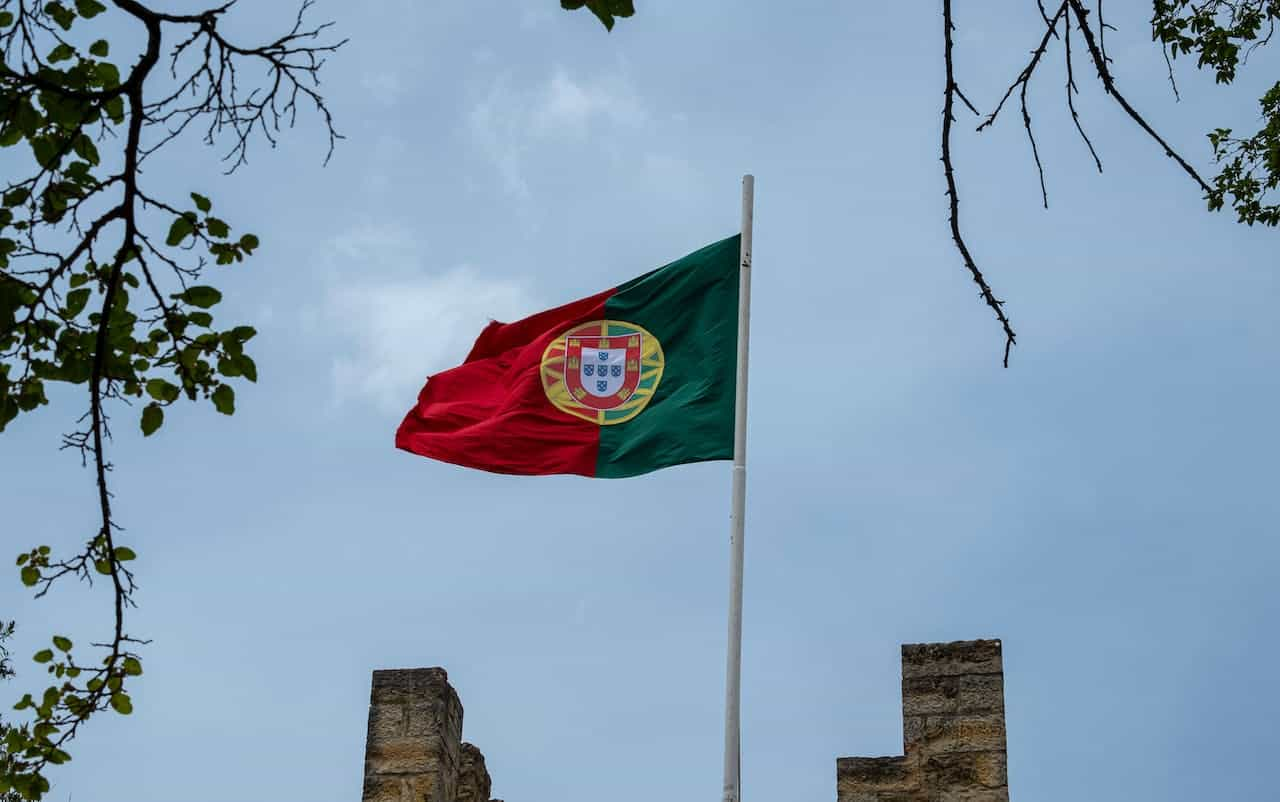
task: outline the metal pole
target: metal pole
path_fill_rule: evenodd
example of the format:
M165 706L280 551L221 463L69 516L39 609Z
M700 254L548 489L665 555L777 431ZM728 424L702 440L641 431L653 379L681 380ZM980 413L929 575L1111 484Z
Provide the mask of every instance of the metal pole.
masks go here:
M746 441L751 255L752 241L754 177L746 174L743 179L740 262L739 314L738 321L734 451L732 473L731 544L726 691L723 802L741 802L740 733L740 700L745 491L746 487Z

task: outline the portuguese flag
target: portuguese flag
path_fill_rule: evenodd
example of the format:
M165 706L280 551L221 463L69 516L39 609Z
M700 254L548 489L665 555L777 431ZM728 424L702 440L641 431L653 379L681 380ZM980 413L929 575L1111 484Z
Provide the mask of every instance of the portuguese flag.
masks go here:
M481 332L464 364L430 377L396 433L397 448L454 464L505 474L574 474L603 477L628 477L682 463L733 458L740 240L737 234L619 286L512 323L492 322Z

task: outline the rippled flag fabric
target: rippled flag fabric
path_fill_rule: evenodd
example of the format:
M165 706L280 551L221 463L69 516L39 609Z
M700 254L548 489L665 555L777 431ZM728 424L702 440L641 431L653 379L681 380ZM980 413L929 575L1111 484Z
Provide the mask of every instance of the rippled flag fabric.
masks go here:
M573 474L614 478L632 476L678 464L732 458L739 281L739 236L732 236L609 290L509 323L492 322L482 331L463 364L430 377L396 433L396 447L415 454L468 467L506 474Z

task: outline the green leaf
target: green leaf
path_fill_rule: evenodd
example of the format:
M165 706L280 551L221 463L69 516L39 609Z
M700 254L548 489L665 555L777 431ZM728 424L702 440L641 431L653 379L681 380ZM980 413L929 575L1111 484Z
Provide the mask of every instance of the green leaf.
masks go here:
M179 396L180 392L177 386L163 379L151 379L146 384L146 391L150 396L158 401L168 403L176 400Z
M86 19L90 19L106 10L105 6L96 0L76 0L75 3L77 12Z
M106 101L103 107L108 116L114 123L119 124L124 121L124 101L122 96L117 96Z
M93 55L100 58L106 58L109 54L109 43L105 40L96 40L90 47L89 52Z
M211 201L206 197L197 193L190 193L193 200L199 210L204 213L208 213L211 209Z
M121 692L113 694L110 698L110 706L117 712L123 715L129 715L134 710L130 699L128 695Z
M87 304L91 291L89 288L74 289L68 293L65 314L68 319L72 319L78 316L83 310Z
M209 217L206 222L206 226L209 234L214 237L219 238L226 238L229 233L229 227L227 223L217 218Z
M141 418L141 429L145 437L149 436L159 429L163 423L164 413L162 408L157 404L153 402L147 405L144 409Z
M38 663L46 663L52 660L54 655L53 651L50 649L44 649L33 655L33 660Z
M18 187L8 192L3 195L3 205L10 207L16 206L25 202L30 196L29 191L24 187Z
M217 387L212 394L211 398L217 411L225 415L234 415L234 390L228 385L222 384Z
M16 105L13 114L13 123L28 137L34 136L39 129L44 125L44 119L40 112L29 102L24 100Z
M126 657L123 662L123 667L126 674L130 676L138 676L143 673L141 664L135 657Z
M24 553L18 555L16 562L16 566L22 566L28 561L30 557L30 553Z
M256 329L251 326L237 326L232 329L230 333L232 337L241 343L247 342L254 337L257 333Z
M209 308L220 302L222 298L221 293L213 287L205 286L192 286L179 295L179 299L194 306L202 308Z
M68 639L62 636L54 636L52 640L56 648L63 652L69 652L72 648L72 642Z
M31 587L36 585L40 578L40 572L35 566L25 566L21 572L21 579L25 587Z
M0 28L6 28L13 24L15 17L10 11L0 11Z
M114 556L117 561L124 562L136 560L137 555L131 548L122 546L114 548Z
M110 562L106 560L96 560L94 563L95 570L102 575L110 575L112 571L112 567Z
M568 10L580 9L585 5L605 26L607 30L612 30L615 22L614 17L630 17L635 13L633 0L561 0L561 7Z
M76 52L74 48L65 43L61 43L50 52L47 57L49 62L54 63L67 60L75 56Z
M247 252L251 252L259 246L259 238L252 234L244 234L239 241L240 246Z
M256 383L258 375L255 362L248 355L240 354L233 358L241 374L250 381Z
M74 22L75 17L75 13L68 9L59 2L50 2L45 6L45 10L63 30L69 30Z
M223 358L218 361L217 369L220 374L226 377L237 377L242 375L242 371L233 359L229 358Z
M194 232L195 228L192 222L184 216L180 216L175 219L171 226L166 239L166 244L170 246L177 246L188 236Z
M59 150L52 137L46 136L40 136L29 139L29 143L37 162L42 168L54 168L60 159Z
M91 138L81 133L76 139L73 145L74 152L88 163L95 166L100 163L100 156L96 147Z

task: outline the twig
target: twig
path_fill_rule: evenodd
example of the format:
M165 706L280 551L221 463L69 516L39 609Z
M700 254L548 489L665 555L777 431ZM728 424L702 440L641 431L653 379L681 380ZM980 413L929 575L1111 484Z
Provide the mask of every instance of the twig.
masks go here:
M1087 146L1099 173L1103 173L1103 165L1090 139L1082 127L1074 102L1074 96L1078 91L1074 78L1073 58L1071 47L1071 26L1070 17L1066 15L1064 19L1065 25L1065 61L1067 77L1066 82L1066 93L1067 103L1076 129Z
M1177 163L1207 194L1213 190L1189 163L1171 147L1133 107L1118 90L1105 58L1101 52L1087 18L1089 13L1088 9L1084 8L1079 0L1067 0L1074 14L1106 92L1111 95L1126 113L1132 119L1156 142L1164 149L1166 155Z
M1016 335L1002 307L1004 303L995 297L988 283L972 256L962 235L959 222L959 201L951 150L951 131L954 120L955 97L961 93L955 78L953 54L954 49L953 34L955 27L953 21L951 0L943 0L944 35L945 41L945 83L942 134L942 157L949 201L949 218L952 237L972 278L979 288L981 297L996 316L1001 325L1005 335L1003 366L1008 367L1011 348L1016 343Z

